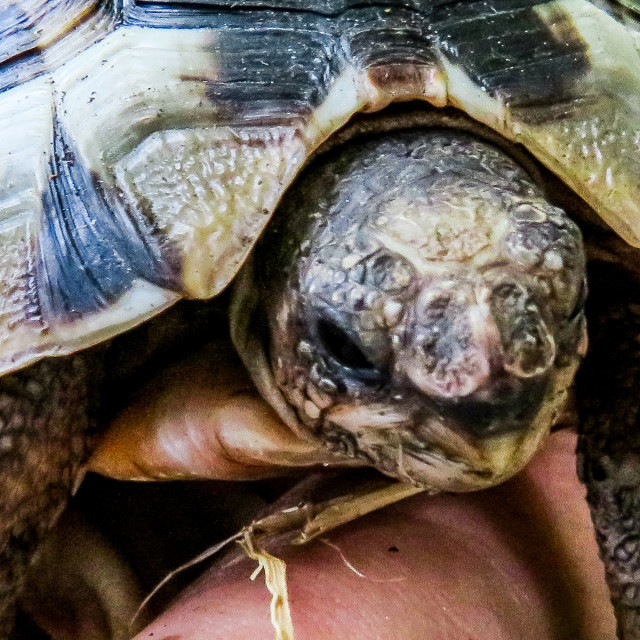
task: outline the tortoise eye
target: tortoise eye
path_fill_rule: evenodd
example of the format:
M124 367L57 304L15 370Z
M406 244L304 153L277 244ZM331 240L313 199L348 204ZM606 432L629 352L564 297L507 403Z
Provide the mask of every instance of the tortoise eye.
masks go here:
M376 371L375 365L371 362L352 338L332 320L324 318L320 318L317 325L318 337L327 354L329 355L342 366L361 371Z

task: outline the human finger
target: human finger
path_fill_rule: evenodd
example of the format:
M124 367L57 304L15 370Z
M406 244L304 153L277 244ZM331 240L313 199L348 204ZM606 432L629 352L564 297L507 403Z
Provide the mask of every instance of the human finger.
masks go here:
M529 468L504 485L475 494L430 496L420 495L349 524L304 548L287 546L271 550L287 562L288 586L293 622L298 640L318 640L330 637L409 638L560 640L564 638L614 640L615 626L582 487L575 476L575 436L565 430L552 435L548 444ZM273 637L269 616L269 594L260 581L251 582L252 561L238 556L221 567L213 567L137 638L179 637L183 640Z

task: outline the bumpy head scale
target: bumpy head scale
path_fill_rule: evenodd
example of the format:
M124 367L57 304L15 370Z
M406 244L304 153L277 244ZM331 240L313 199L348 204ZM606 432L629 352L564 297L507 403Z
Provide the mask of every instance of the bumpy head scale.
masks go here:
M275 381L302 424L329 447L371 463L385 472L419 484L447 489L473 489L495 483L516 472L533 453L555 417L584 347L584 257L579 229L561 210L547 202L538 186L518 164L501 150L462 132L414 129L367 141L356 141L313 164L282 204L278 217L264 238L264 250L255 265L269 337L268 353Z

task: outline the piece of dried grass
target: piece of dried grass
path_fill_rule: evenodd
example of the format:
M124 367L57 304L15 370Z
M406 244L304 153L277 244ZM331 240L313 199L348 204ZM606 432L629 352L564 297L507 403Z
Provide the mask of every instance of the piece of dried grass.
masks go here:
M247 529L244 538L238 542L247 555L258 563L258 566L251 576L251 580L255 580L262 570L264 573L266 586L272 596L270 606L271 622L275 630L275 640L294 640L294 632L289 603L286 575L286 562L272 555L260 547L251 529Z
M195 558L169 573L143 601L133 619L132 624L159 590L180 573L216 555L231 543L237 541L249 557L259 563L251 577L252 581L264 570L266 586L272 596L270 607L271 621L276 633L275 640L294 640L294 632L288 596L285 562L269 553L261 546L260 541L282 533L298 534L290 540L293 545L305 544L325 533L367 514L420 492L425 489L397 482L390 482L384 485L364 486L345 495L316 504L305 503L284 509L255 521L234 535L206 550Z

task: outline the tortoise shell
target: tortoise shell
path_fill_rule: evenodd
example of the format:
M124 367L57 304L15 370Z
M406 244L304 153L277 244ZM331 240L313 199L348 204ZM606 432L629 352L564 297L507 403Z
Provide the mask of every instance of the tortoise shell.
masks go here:
M315 148L358 112L379 110L396 101L423 100L436 107L453 106L526 148L581 196L628 242L640 247L640 24L632 2L506 0L445 2L440 0L389 0L384 6L359 0L180 0L12 0L0 10L0 329L0 373L16 369L47 355L65 354L95 344L149 318L182 297L207 298L218 294L236 274L286 189Z

